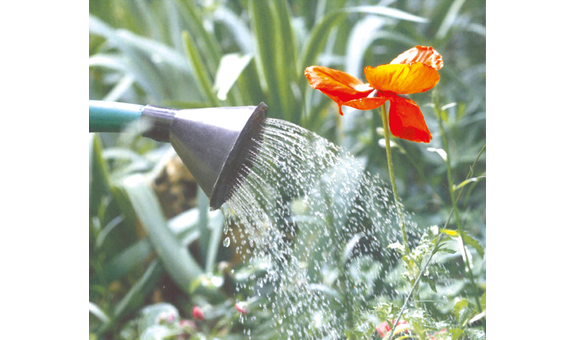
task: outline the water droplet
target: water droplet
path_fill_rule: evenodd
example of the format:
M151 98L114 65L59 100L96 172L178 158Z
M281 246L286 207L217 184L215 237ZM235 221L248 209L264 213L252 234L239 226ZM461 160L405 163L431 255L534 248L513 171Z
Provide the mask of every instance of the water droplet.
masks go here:
M226 237L223 242L223 246L227 248L227 246L228 248L231 242L229 237Z

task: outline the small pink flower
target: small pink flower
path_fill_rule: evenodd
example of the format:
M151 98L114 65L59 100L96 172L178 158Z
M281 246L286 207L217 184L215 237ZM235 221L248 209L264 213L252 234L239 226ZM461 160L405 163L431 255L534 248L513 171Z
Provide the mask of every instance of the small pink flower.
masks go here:
M381 337L384 337L391 329L387 322L388 321L385 321L379 325L376 329L378 333L379 333Z
M388 334L387 333L391 331L391 328L387 321L385 321L379 325L376 329L376 331L381 335L379 336L384 337ZM408 324L407 321L403 320L398 321L398 325L407 324ZM393 325L396 321L396 320L395 318L392 323ZM404 332L408 332L407 328Z
M198 320L204 320L204 314L202 310L197 306L194 306L191 314L192 314L193 317Z
M244 315L249 313L249 308L248 310L247 305L243 302L239 302L235 304L235 306L236 310L242 314L244 314Z

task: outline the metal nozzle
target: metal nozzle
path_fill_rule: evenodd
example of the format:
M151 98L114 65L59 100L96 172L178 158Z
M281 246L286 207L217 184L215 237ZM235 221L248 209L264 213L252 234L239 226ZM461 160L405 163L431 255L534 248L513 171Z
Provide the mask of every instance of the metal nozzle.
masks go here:
M142 135L163 142L170 142L199 185L210 199L210 207L217 210L233 193L233 189L242 180L241 172L245 166L251 168L252 152L257 152L257 143L262 140L263 122L267 115L267 105L263 102L258 106L233 107L178 110L147 105L142 109L141 124Z

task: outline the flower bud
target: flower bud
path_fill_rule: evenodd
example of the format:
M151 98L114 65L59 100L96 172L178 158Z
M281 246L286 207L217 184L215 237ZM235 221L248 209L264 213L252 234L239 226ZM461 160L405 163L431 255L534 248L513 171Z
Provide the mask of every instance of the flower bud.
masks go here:
M235 306L236 310L242 314L244 314L244 315L249 313L249 308L248 310L247 305L243 302L239 302L235 304Z
M191 313L194 318L198 320L204 320L204 314L202 310L197 306L194 306Z

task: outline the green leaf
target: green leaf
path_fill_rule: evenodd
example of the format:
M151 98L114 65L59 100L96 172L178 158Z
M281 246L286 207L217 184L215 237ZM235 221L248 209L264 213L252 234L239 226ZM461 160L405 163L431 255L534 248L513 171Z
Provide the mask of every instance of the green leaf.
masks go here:
M89 169L90 167L89 176L89 216L97 216L102 197L106 194L109 189L109 179L108 170L102 155L102 148L99 136L98 134L90 134L90 140L89 147L90 145Z
M359 234L356 234L347 242L345 247L342 253L340 258L340 262L341 264L345 264L349 258L353 249L355 246L360 240L362 236L362 233L357 233Z
M457 19L458 13L462 6L465 2L465 0L455 0L452 4L447 13L442 23L435 36L434 40L441 40L445 38L449 30L453 25Z
M215 79L214 87L217 92L218 99L223 101L227 99L228 93L244 70L253 58L253 55L242 55L235 53L224 55L221 60Z
M470 183L476 182L482 179L486 178L486 176L479 176L477 177L473 177L466 180L462 182L456 186L454 184L454 190L458 190L462 188L466 185Z
M447 158L447 154L445 150L441 148L436 148L428 147L427 150L432 152L436 152L445 162Z
M484 256L484 249L479 242L479 241L471 236L464 232L463 235L463 239L466 244L472 246L477 252L480 256L482 259Z
M219 45L215 38L215 36L207 31L204 26L204 20L203 15L198 8L198 6L193 1L183 0L179 0L178 3L181 9L180 13L182 14L184 18L190 26L193 33L194 31L194 39L197 43L199 49L204 54L209 73L213 75L217 67L217 63L221 58L221 53Z
M134 284L132 286L128 292L115 306L113 314L113 319L118 320L130 312L135 310L143 303L145 299L151 292L160 278L163 270L159 260L153 260L148 267L140 279ZM107 327L102 327L99 331L100 332L106 331Z
M337 26L345 17L344 13L336 12L325 17L319 24L314 25L303 45L301 56L298 62L298 73L303 75L304 69L309 66L315 64L320 53L323 51L332 28ZM301 80L305 82L305 78Z
M176 335L174 331L166 326L162 325L152 325L144 330L141 334L140 340L150 340L169 339Z
M462 325L465 318L468 313L468 306L469 304L467 299L461 299L454 305L452 310L460 325Z
M129 197L137 216L145 229L147 230L150 243L161 260L164 267L174 281L182 290L187 291L190 282L201 274L202 270L189 253L186 247L179 242L174 234L169 230L158 199L144 176L140 174L136 174L125 179L123 183L123 188Z
M104 271L107 282L111 282L125 276L131 269L144 262L146 258L152 250L151 246L148 239L142 239L126 249L107 264Z
M302 73L305 68L315 63L319 54L322 52L330 32L333 27L337 27L340 22L349 14L357 13L372 14L390 17L397 19L423 23L428 22L428 19L416 16L400 10L381 6L359 6L340 9L334 11L323 17L322 21L315 25L304 43L298 68L298 72Z
M111 44L116 45L121 50L127 53L131 53L131 50L136 50L148 54L156 54L156 57L181 71L187 71L186 61L179 52L167 45L155 40L141 36L129 31L123 30L117 30L107 25L102 21L90 14L88 24L89 32L100 35L109 40Z
M126 74L131 75L138 84L150 95L159 101L170 92L177 91L169 81L172 75L190 74L186 61L179 53L170 47L157 41L146 38L125 30L118 30L110 27L96 17L90 15L89 20L90 33L105 37L109 47L117 48L122 54L107 54L99 53L90 58L90 67L98 66L121 70ZM176 72L166 72L161 65L167 65ZM107 60L96 58L100 56L106 56Z
M219 6L214 13L214 20L218 21L227 26L231 34L233 34L235 41L239 46L242 52L246 54L250 54L254 52L254 48L253 44L252 35L244 21L237 15L233 11L226 7L222 6Z
M436 286L435 281L425 276L422 276L420 280L428 284L430 284L429 285L433 292L437 293L437 289Z
M294 44L294 40L291 23L292 21L288 6L288 2L284 0L274 0L274 8L277 15L279 34L281 37L281 51L278 52L283 54L282 55L284 61L282 68L286 71L287 81L291 82L296 79L296 56L298 52Z
M198 51L198 47L192 39L187 31L183 31L182 36L185 51L195 75L199 83L199 87L203 94L214 107L220 106L219 101L214 92L211 80L207 70L207 66L203 64L200 56Z
M252 22L252 27L256 40L256 61L260 75L265 81L267 91L270 97L269 108L270 114L278 115L277 117L296 123L299 121L297 109L297 102L291 87L292 82L295 78L295 63L290 56L295 51L287 50L286 46L294 43L282 41L288 33L285 33L284 12L278 12L277 5L269 1L249 0L249 11Z
M451 338L452 340L456 340L460 338L464 333L464 330L460 328L449 329L449 334L451 334Z
M316 291L320 292L329 296L331 296L337 299L342 299L342 297L340 293L332 288L325 285L324 284L312 283L313 284L309 284L307 288L311 291Z
M469 326L470 325L483 318L485 318L486 313L484 311L478 314L473 316L468 322Z
M401 243L397 242L395 242L393 243L388 245L387 248L394 249L403 254L404 247Z
M110 322L110 320L109 318L103 310L95 304L91 302L89 302L89 312L95 316L102 321L102 323L106 324Z
M140 311L139 317L137 321L137 328L139 333L142 334L148 328L152 326L157 325L157 320L159 316L166 315L173 315L176 321L180 316L178 310L173 305L168 303L163 302L147 306Z
M205 273L200 276L190 283L189 289L190 293L204 294L208 294L212 296L217 296L216 292L221 288L224 283L224 278L218 275L214 275L211 273Z
M205 268L207 272L211 272L215 269L215 265L218 254L218 250L221 245L221 240L223 227L225 222L223 216L219 210L210 215L209 227L211 236L209 245L206 256L206 264Z
M348 8L341 10L347 13L357 13L374 14L407 21L422 23L427 23L429 20L426 18L420 17L397 9L388 7L380 6L358 6L354 7Z

